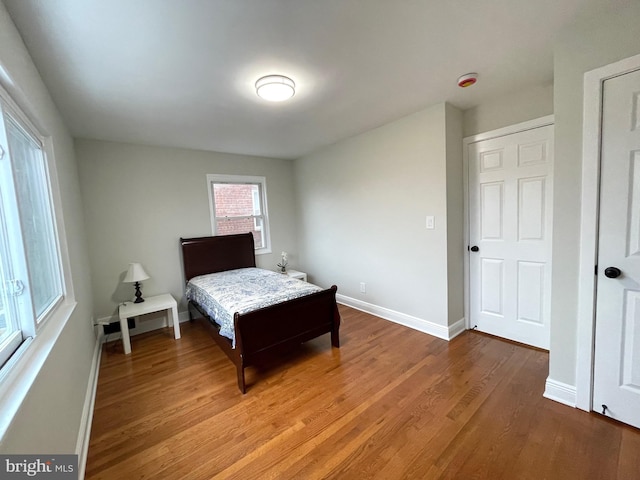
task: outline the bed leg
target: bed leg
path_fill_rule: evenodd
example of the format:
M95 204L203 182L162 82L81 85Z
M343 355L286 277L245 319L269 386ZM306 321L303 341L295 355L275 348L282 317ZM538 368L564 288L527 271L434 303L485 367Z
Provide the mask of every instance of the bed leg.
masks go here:
M244 371L244 367L242 363L242 362L236 366L237 368L237 376L238 386L242 394L246 394L246 388Z
M336 348L340 348L339 332L340 322L341 320L339 310L336 302L334 301L333 321L331 333L331 340L332 346ZM331 288L335 294L337 288L334 284Z
M340 348L339 331L341 318L338 309L336 302L334 305L334 312L333 323L331 333L331 338L332 346L336 348ZM333 286L334 292L337 287Z
M339 332L336 330L332 330L331 333L331 340L332 346L336 348L340 348Z

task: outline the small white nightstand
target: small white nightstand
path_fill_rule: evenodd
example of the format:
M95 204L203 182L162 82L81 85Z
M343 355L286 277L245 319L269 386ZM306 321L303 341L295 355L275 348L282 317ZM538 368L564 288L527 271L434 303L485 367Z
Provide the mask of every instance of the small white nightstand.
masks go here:
M127 319L150 313L167 310L169 326L174 326L174 331L175 339L181 338L178 314L177 309L177 301L169 294L164 294L147 298L141 303L127 302L119 306L119 314L123 346L125 354L131 354L131 345Z
M301 272L296 270L287 270L286 273L288 276L294 278L307 282L307 275L305 272Z

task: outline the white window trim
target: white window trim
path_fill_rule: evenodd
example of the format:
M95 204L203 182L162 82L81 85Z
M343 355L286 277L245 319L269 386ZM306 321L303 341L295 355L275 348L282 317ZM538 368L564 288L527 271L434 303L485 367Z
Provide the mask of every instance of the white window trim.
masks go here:
M70 260L62 207L62 202L57 172L52 138L34 115L34 110L24 94L12 81L0 66L0 90L0 97L11 114L22 122L40 140L45 156L52 204L54 229L57 241L58 256L61 267L63 298L48 313L46 319L35 326L35 336L24 340L18 349L0 369L0 444L15 417L76 307L75 294L73 287ZM5 90L10 89L12 96Z
M268 214L266 178L261 176L237 175L215 174L207 174L207 188L209 199L210 217L212 234L216 235L215 217L214 212L215 212L212 183L226 183L249 184L261 184L263 216L265 245L263 248L255 248L255 254L258 255L271 253L271 246L269 220Z
M39 330L35 338L26 339L0 371L0 412L0 443L10 427L15 417L63 330L76 307L76 303L64 302L50 319Z

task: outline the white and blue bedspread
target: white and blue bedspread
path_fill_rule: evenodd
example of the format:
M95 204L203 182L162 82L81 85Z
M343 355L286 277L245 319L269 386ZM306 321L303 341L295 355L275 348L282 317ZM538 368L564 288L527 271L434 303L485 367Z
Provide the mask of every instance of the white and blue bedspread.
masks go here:
M200 305L204 310L220 327L220 334L231 339L233 348L235 348L234 313L244 314L265 307L318 292L321 288L312 284L275 272L258 268L243 268L193 277L188 283L186 289L186 298Z

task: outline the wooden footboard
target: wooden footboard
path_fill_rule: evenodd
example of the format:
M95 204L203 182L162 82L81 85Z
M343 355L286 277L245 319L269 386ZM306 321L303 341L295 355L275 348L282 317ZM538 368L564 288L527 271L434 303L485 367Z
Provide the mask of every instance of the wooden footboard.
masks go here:
M336 298L337 286L306 296L260 309L243 315L235 314L234 318L236 341L236 349L231 348L230 340L219 335L216 325L211 326L211 333L219 345L236 366L238 386L242 394L246 393L246 385L244 371L245 367L258 364L269 356L289 350L297 345L327 333L331 333L331 343L333 347L340 348L339 335L340 318L337 307ZM206 316L202 310L197 308L202 315Z

